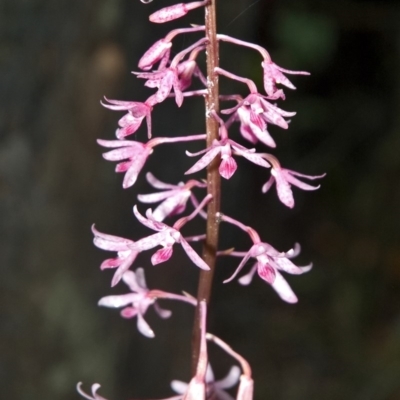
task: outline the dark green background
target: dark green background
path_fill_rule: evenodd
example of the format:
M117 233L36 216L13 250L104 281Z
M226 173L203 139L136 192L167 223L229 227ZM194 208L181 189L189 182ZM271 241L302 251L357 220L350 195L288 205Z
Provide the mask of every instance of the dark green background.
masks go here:
M308 174L328 173L319 192L307 193L295 189L296 209L290 210L277 201L274 190L264 196L259 190L267 178L266 172L240 160L237 174L223 185L223 210L257 229L265 240L280 250L288 250L296 240L304 246L298 264L314 261L314 270L307 275L287 278L301 300L298 305L283 304L267 284L256 278L249 288L221 283L233 270L239 260L221 259L216 275L209 330L225 338L252 363L254 371L256 399L293 400L395 400L400 398L400 154L400 5L398 1L291 0L219 0L219 31L266 46L279 66L312 71L311 77L292 77L298 91L288 91L284 109L298 112L287 132L273 126L270 131L279 145L275 153L285 166ZM56 400L79 399L73 385L84 380L86 391L94 381L103 384L101 393L110 400L166 397L172 395L168 385L171 379L189 380L191 311L190 306L163 303L175 311L171 320L159 321L151 310L146 317L157 334L153 341L139 335L134 322L121 319L117 311L95 307L100 296L126 291L124 286L110 290L111 272L99 272L99 264L108 254L93 247L90 226L95 221L99 230L136 239L148 233L131 214L138 193L151 192L142 174L134 188L124 191L111 163L103 161L95 138L112 139L119 113L108 112L98 104L102 96L143 101L149 94L129 72L136 69L138 59L151 44L173 27L202 22L200 9L174 24L153 27L147 20L148 14L174 1L155 0L148 6L137 0L0 0L0 386L1 397L10 400ZM204 126L201 100L189 98L178 111L171 100L153 112L155 135L170 136L203 132ZM179 250L168 265L149 266L149 253L143 254L137 265L145 266L149 285L171 291L195 291L198 271ZM194 161L184 156L185 146L157 148L147 166L158 178L176 183ZM260 57L251 51L222 45L221 66L261 83ZM250 245L244 234L224 226L220 245L245 250ZM217 377L224 376L232 360L214 349L210 354ZM188 35L176 39L174 51L178 51L194 39ZM225 93L245 89L221 79ZM201 226L189 225L186 233L199 233ZM136 137L145 141L146 133L142 127Z

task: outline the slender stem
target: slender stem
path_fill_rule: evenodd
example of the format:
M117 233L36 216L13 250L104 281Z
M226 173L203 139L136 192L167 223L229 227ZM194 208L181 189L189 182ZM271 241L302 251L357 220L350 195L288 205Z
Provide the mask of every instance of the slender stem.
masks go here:
M197 297L198 303L196 310L192 339L192 370L195 374L199 356L201 334L200 327L200 319L199 304L203 300L209 303L216 260L219 230L219 222L216 216L220 209L220 194L221 180L218 169L220 162L220 157L216 157L209 165L207 169L207 193L213 196L211 201L208 205L207 214L207 219L206 238L203 250L203 258L206 263L210 267L210 271L201 271L199 280ZM212 112L219 112L219 97L218 76L215 72L215 68L219 66L219 55L216 26L216 0L211 0L205 8L205 32L207 40L206 54L207 56L207 95L205 96L206 118L207 147L211 146L212 142L219 137L219 124L212 116Z

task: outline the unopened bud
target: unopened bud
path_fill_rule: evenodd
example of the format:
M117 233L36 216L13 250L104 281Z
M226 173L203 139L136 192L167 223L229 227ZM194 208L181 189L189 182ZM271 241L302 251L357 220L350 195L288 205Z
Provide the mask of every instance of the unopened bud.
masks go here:
M138 67L143 70L147 70L151 69L153 65L162 59L167 53L172 46L172 44L170 41L166 41L164 37L158 41L151 46L139 60Z
M149 20L154 23L163 23L171 21L177 19L186 15L189 11L207 4L207 1L199 1L195 2L187 3L188 4L182 3L176 4L172 6L166 7L161 9L149 16Z

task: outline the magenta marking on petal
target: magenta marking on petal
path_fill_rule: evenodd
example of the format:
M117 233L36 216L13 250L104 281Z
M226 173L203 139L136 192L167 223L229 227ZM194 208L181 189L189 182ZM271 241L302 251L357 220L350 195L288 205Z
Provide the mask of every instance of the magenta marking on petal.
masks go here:
M260 263L259 262L258 269L258 273L261 278L270 284L272 284L275 280L276 274L275 269L268 265L263 265Z
M237 165L233 157L229 157L227 158L222 160L219 168L219 172L222 177L226 179L230 179L233 175L237 169Z
M173 249L172 246L170 247L162 248L157 251L152 255L151 260L152 264L155 265L162 263L170 259L173 253Z

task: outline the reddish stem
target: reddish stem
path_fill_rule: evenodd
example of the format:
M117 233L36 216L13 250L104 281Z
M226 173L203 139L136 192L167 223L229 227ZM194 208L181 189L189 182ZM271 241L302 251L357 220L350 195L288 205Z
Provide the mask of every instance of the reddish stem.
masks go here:
M207 219L206 238L203 250L203 258L210 268L210 271L201 271L199 280L197 298L198 302L193 329L192 344L192 370L195 374L199 356L200 344L200 322L199 303L204 300L208 303L210 299L217 252L219 229L219 222L216 216L220 209L220 195L221 179L218 169L220 162L220 158L216 157L209 165L207 169L207 193L213 196L211 201L208 205L207 214ZM219 137L219 124L212 116L212 112L219 112L219 98L218 75L215 71L219 64L219 55L216 26L216 0L210 0L209 4L205 6L205 32L207 40L206 52L207 56L207 93L205 97L206 117L207 147L211 146L212 142Z

